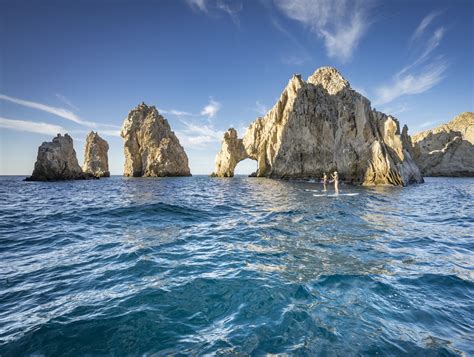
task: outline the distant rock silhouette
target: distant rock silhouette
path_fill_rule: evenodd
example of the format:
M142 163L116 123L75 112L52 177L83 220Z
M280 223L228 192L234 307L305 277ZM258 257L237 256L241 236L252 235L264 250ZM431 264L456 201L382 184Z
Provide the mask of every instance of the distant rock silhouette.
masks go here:
M411 155L411 148L406 128L400 134L399 122L393 117L371 109L370 101L352 89L349 84L335 68L323 67L314 72L305 82L300 75L295 75L291 78L276 104L266 115L257 119L250 125L242 139L238 138L235 129L230 129L225 133L221 149L216 158L214 176L229 177L234 175L234 170L238 162L247 158L256 159L258 166L255 176L277 178L310 178L321 177L324 172L338 171L341 179L348 182L367 185L389 184L394 185L403 185L424 182L420 172Z
M121 135L125 141L124 146L125 160L124 175L137 177L146 176L156 176L160 177L171 176L191 176L190 170L188 164L188 158L184 150L175 134L171 129L167 120L160 115L155 107L141 103L129 113L122 126Z
M108 154L109 146L106 140L102 139L97 132L90 131L86 138L86 142L84 152L84 160L83 171L92 175L96 177L109 177L110 175L108 161Z
M474 113L470 112L464 112L456 117L448 123L431 130L424 131L412 137L414 157L424 176L474 176Z

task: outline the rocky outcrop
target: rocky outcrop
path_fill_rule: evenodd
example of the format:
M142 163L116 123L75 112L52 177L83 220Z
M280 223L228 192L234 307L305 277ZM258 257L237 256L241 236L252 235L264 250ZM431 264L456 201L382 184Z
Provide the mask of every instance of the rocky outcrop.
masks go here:
M456 117L451 121L434 129L428 130L412 136L414 157L424 176L474 176L474 113L470 112L465 112Z
M248 156L242 143L242 139L238 139L237 132L234 128L230 128L224 135L221 149L218 155L219 160L216 160L216 164L215 173L211 174L214 176L218 176L223 177L232 177L234 173L234 170L238 162L243 160L248 157Z
M221 149L216 158L214 176L233 176L236 164L243 159L250 158L256 160L258 165L256 176L276 178L320 178L324 172L338 171L340 179L352 183L368 185L388 184L393 185L404 185L423 182L419 169L411 157L407 128L401 134L399 124L395 118L372 109L369 100L352 89L349 84L335 68L324 67L319 69L304 82L299 74L292 77L274 107L264 116L257 119L250 125L242 139L238 139L235 130L231 129L225 134Z
M108 163L108 154L109 146L106 140L102 139L97 132L90 131L86 138L86 142L84 152L84 159L83 172L88 173L98 178L103 177L109 177L110 175Z
M169 176L191 176L188 164L188 158L184 150L175 134L171 129L167 120L160 115L155 107L141 103L129 113L123 124L121 131L121 136L125 141L124 146L125 160L124 175L133 177L152 176L162 177Z
M84 179L92 177L84 173L79 165L73 145L73 139L67 134L63 135L59 134L50 142L43 142L38 151L37 159L32 176L26 179L28 181L41 181L64 180Z

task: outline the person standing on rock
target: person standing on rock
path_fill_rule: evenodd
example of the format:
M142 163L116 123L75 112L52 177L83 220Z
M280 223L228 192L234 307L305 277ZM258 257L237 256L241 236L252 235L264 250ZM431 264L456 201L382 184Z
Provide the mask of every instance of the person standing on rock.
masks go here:
M332 181L330 182L334 182L335 193L337 194L339 193L339 189L338 187L339 181L338 172L336 171L335 170L332 176Z

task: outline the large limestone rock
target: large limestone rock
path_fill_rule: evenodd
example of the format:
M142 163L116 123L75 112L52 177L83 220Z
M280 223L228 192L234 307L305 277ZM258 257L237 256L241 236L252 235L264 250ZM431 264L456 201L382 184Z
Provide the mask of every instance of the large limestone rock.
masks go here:
M409 138L406 127L401 134L398 120L392 117L372 109L369 100L352 89L349 84L335 68L324 67L319 69L304 82L298 74L292 77L274 107L264 116L257 119L250 125L242 139L238 139L234 129L230 129L225 135L221 149L217 156L213 176L233 176L236 164L243 159L250 158L256 160L259 165L255 176L277 178L308 178L321 177L324 172L339 171L339 178L347 182L368 185L388 184L393 185L404 185L423 182L419 169L411 157Z
M124 175L137 177L146 176L156 176L160 177L171 176L191 176L190 170L188 164L188 158L184 150L175 134L171 129L167 120L162 117L154 106L148 106L143 103L132 110L124 122L121 131L121 135L125 141L124 146L125 160Z
M84 160L83 171L92 175L96 177L109 177L110 175L108 163L108 154L109 146L106 140L102 139L97 132L91 131L86 138L86 143L84 151Z
M456 117L451 121L434 129L428 130L412 136L414 157L424 176L474 176L474 113L470 112L465 112Z
M32 176L26 179L28 181L41 181L64 180L69 180L90 178L90 176L84 173L79 165L73 145L73 139L67 134L63 135L59 134L50 142L43 142L38 151L37 159Z

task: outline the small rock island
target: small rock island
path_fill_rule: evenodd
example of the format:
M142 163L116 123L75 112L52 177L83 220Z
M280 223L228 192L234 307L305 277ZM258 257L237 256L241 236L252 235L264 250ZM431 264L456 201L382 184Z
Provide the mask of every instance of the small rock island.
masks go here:
M334 67L322 67L317 70L305 82L299 74L292 77L275 105L266 115L255 120L247 130L242 139L238 138L237 132L232 128L225 133L220 152L217 154L213 176L224 177L231 177L238 162L250 158L257 161L258 168L254 176L287 179L320 178L324 172L338 171L341 179L349 183L368 185L405 185L424 182L421 174L411 155L411 145L406 126L400 131L399 122L393 117L372 109L369 100L351 88L349 84Z
M97 132L90 131L86 138L86 142L84 152L84 158L83 171L96 177L109 177L110 175L108 161L108 154L109 146L106 140L102 139Z
M188 164L188 158L184 150L175 134L171 129L167 120L160 115L156 107L141 103L129 113L123 124L121 131L121 136L125 140L124 147L125 161L124 176L143 177L192 176Z
M50 142L43 142L39 148L37 158L32 175L24 180L29 181L44 181L67 180L87 179L92 177L92 175L84 173L79 165L73 145L73 138L67 134L63 135L59 134Z
M470 112L464 112L456 117L448 123L431 130L427 130L417 134L412 137L414 148L414 157L421 171L424 176L447 176L456 177L463 176L474 177L474 113Z

